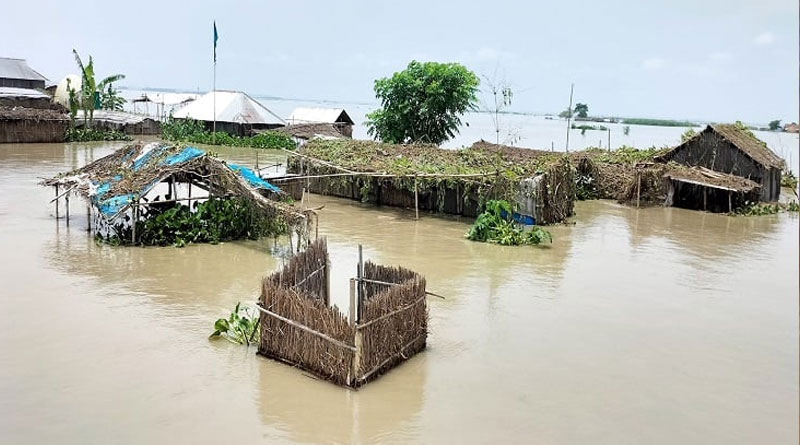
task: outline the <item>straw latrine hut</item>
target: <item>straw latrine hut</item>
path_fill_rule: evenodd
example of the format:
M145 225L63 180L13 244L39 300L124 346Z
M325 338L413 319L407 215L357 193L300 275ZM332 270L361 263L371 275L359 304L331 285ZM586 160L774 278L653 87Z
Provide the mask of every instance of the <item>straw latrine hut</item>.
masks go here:
M382 266L368 262L360 266L351 284L349 317L330 305L329 276L330 266L325 239L319 239L293 258L283 269L264 279L258 307L261 313L261 334L259 353L263 355L309 371L322 378L344 386L357 387L375 378L425 348L427 336L427 316L425 279L417 273L403 268Z
M69 222L69 195L76 194L87 200L90 205L86 211L95 216L90 224L98 234L105 237L116 236L123 242L137 243L136 222L147 218L176 203L187 203L191 209L194 204L213 198L226 199L235 198L243 200L251 207L254 223L272 222L275 228L293 229L305 236L307 218L286 204L268 199L270 195L280 193L279 189L258 177L252 170L235 164L229 164L195 148L163 143L130 145L74 171L46 180L42 185L55 187L56 217L59 211L58 203L61 198L66 200L66 215Z
M399 145L356 140L327 140L313 139L288 159L287 170L306 179L308 191L359 200L369 203L475 217L480 211L481 204L490 199L503 199L519 203L520 213L517 219L526 223L546 224L560 222L572 214L574 197L573 169L567 158L559 154L547 153L537 156L533 153L524 159L517 159L501 145L492 149L484 142L462 150L449 150L430 145Z
M67 115L52 109L18 108L0 107L0 143L64 142L69 122Z
M765 143L759 140L748 130L738 125L719 124L708 126L694 137L681 144L656 159L662 162L673 162L689 166L699 166L722 173L737 176L751 180L760 185L760 201L777 201L780 194L781 173L785 162L772 152Z
M286 120L289 125L306 124L328 124L337 130L341 136L352 138L354 122L347 112L342 108L304 107L297 107Z

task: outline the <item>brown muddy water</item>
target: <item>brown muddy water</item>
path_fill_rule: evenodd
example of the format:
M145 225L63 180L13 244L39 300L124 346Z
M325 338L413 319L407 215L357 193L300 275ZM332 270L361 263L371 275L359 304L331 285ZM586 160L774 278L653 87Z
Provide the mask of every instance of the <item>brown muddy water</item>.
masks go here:
M206 340L215 319L224 315L239 301L254 301L261 277L280 266L282 259L272 240L170 248L123 248L98 245L86 234L85 205L73 198L71 227L53 219L52 190L37 186L38 179L75 167L110 152L113 145L29 144L0 147L0 443L322 442L339 443L798 443L798 215L744 218L660 208L638 210L603 201L577 203L575 225L553 227L554 242L550 248L502 247L470 242L462 238L470 221L425 215L415 223L413 212L369 207L355 202L312 196L311 205L324 204L319 231L328 238L334 270L332 289L344 303L361 242L367 257L381 263L406 265L427 275L429 290L447 295L447 300L431 299L429 349L356 392L311 378L296 369L255 356L255 349ZM214 148L224 157L253 165L254 150ZM280 159L280 155L261 152L259 163Z

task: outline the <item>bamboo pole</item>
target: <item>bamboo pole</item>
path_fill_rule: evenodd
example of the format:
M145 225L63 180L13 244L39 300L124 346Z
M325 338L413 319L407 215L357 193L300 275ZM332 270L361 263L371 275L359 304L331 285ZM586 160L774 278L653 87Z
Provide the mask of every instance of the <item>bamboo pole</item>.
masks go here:
M640 170L637 174L637 208L641 207L640 206L640 202L641 182L641 174Z
M65 197L65 207L66 221L66 225L69 226L70 212L69 199L69 195L68 195L66 196Z
M360 323L361 317L361 306L364 296L363 297L364 287L362 279L363 277L363 249L361 243L358 246L358 257L357 276L358 280L357 305L356 321Z
M56 194L55 203L55 214L57 221L59 217L59 186L57 183L55 186L55 196Z
M349 316L350 326L356 326L356 280L352 278L350 280L350 299Z
M732 213L732 194L730 190L728 192L728 199L729 209L729 213Z
M91 223L92 225L91 216L91 205L87 203L87 232L91 232Z
M133 217L132 220L132 237L131 239L132 245L136 245L136 227L138 219L138 200L134 202L132 212Z
M415 207L415 220L419 220L419 209L418 188L418 183L417 178L415 175L414 186Z

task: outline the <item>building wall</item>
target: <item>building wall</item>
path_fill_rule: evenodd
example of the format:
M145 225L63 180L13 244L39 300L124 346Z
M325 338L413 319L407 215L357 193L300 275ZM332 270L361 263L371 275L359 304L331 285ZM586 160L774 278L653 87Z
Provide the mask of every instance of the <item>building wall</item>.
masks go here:
M671 155L670 160L686 165L695 166L702 166L720 172L748 178L762 185L761 201L777 201L780 191L780 170L775 168L770 169L758 163L725 139L710 131L704 131L699 136L685 144Z
M45 80L30 80L20 79L0 78L0 87L12 87L32 89L45 89Z
M43 143L54 142L63 142L65 139L65 133L69 123L68 119L57 120L15 119L8 120L0 120L0 143L30 143L39 142Z

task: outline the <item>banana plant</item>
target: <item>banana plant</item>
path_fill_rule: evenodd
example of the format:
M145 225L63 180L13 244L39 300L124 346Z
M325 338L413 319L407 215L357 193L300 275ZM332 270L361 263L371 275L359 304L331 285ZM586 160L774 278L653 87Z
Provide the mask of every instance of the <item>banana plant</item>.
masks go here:
M88 63L84 64L81 58L75 49L73 49L73 54L77 65L81 73L81 86L79 102L84 113L84 128L91 128L93 124L93 114L94 110L102 107L101 95L107 87L110 87L112 83L122 80L126 77L121 74L115 74L107 77L98 82L96 81L92 56L90 55L88 59Z

